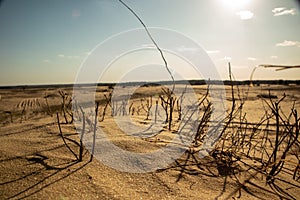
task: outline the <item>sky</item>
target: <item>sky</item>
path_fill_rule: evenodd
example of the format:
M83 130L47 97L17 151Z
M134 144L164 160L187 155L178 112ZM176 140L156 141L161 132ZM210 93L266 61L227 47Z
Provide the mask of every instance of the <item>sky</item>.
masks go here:
M0 5L0 85L18 85L74 83L81 68L100 44L108 40L112 41L114 36L133 29L142 28L141 23L117 0L50 0L3 0ZM293 0L170 0L122 0L134 10L148 27L154 27L177 32L192 40L201 46L213 63L221 79L228 79L228 62L230 61L235 80L248 80L253 69L260 64L300 65L300 4ZM146 74L153 73L162 74L157 65L161 66L160 70L165 70L161 58L154 53L148 52L149 48L140 51L127 54L112 62L111 66L114 70L107 69L108 76L100 80L113 81L115 73L119 73L118 77L125 77L124 69L132 64L137 64L132 61L139 59L138 63L142 68L138 70L138 74ZM255 72L253 79L300 79L300 69L291 69L280 71L272 69L258 68ZM189 63L164 50L171 64L170 68L183 75L185 79L193 78L193 72L187 70ZM114 48L122 49L139 39L133 35L122 42L114 43L113 48L107 47L98 59L104 58L115 53ZM164 42L169 36L156 34L156 40ZM152 46L152 51L156 50Z

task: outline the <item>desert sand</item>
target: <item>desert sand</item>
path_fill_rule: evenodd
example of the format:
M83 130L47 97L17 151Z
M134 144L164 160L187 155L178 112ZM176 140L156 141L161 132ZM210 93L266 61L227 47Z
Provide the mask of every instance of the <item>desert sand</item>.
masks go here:
M266 181L267 175L272 169L272 165L266 166L262 164L268 161L267 157L261 158L259 153L252 152L255 148L246 145L241 149L233 150L235 145L220 154L222 141L217 146L208 156L202 158L198 156L196 148L191 148L165 168L145 173L135 173L123 172L106 165L95 158L90 162L90 152L84 150L82 161L78 161L63 142L58 126L56 111L60 117L62 132L69 147L78 155L80 135L73 123L65 123L61 106L62 98L58 91L63 91L71 96L73 87L63 88L32 88L0 89L0 112L0 199L147 199L271 199L300 199L300 191L299 169L295 172L300 154L298 138L285 157L283 166L279 173L273 177L271 183ZM255 128L268 109L266 102L278 101L286 94L280 105L281 111L287 115L291 112L292 107L300 112L300 85L262 85L253 87L245 86L234 87L235 96L237 105L244 101L242 115L247 117L236 117L242 122L247 123L247 127L243 124L244 129L230 128L226 130L227 135L233 135L236 130L247 130L249 134L260 127ZM174 116L171 132L166 125L158 135L144 139L124 134L120 128L116 125L111 115L111 107L108 106L104 121L101 120L105 102L104 94L108 95L110 89L106 86L101 86L96 91L100 101L98 126L105 130L112 142L124 150L132 152L147 152L161 148L171 141L176 134L175 130L179 123L177 111ZM150 119L146 119L146 111L142 109L142 103L145 107L151 95L153 107L162 89L158 86L142 87L133 100L135 110L128 113L135 123L141 126L146 126ZM254 137L264 134L269 129L269 141L265 142L266 150L270 155L274 147L269 145L274 143L276 126L271 125L267 127L262 125L261 129ZM232 104L231 86L226 86L226 99L228 114ZM206 85L196 86L192 88L201 98L205 93ZM282 153L286 145L284 140L278 151L278 158ZM23 106L26 102L29 105L22 114ZM273 95L275 99L269 99L269 93ZM49 107L46 106L45 97L47 97ZM276 123L270 119L270 124ZM297 133L294 128L291 133ZM294 121L291 116L290 123ZM249 147L251 152L247 155ZM228 165L227 158L231 160ZM226 140L226 144L231 142Z

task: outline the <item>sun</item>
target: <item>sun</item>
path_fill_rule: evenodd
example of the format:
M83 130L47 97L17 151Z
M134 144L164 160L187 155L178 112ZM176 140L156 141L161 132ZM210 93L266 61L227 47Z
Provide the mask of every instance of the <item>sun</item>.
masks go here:
M222 3L227 6L234 8L240 8L245 6L251 1L249 0L221 0Z

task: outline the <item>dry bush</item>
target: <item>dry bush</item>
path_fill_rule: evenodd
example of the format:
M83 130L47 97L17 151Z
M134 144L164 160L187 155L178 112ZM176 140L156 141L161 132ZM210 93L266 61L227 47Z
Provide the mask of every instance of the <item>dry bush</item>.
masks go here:
M74 119L72 109L72 96L66 92L62 90L59 90L59 94L61 98L61 111L64 117L65 121L66 124L70 124L72 123ZM68 119L71 118L70 120Z
M285 94L281 99L274 101L271 94L269 99L263 101L267 105L265 108L265 114L259 121L252 123L248 122L246 114L243 110L243 106L246 102L240 100L238 105L233 99L231 109L224 123L222 134L214 151L227 156L229 160L233 160L233 158L239 158L243 157L252 159L260 163L260 166L256 169L265 171L267 182L272 182L275 176L279 174L284 166L288 155L295 155L299 163L298 153L299 147L299 125L300 119L294 106L292 106L289 112L283 110L279 107L285 98ZM297 162L293 179L299 168Z
M74 156L77 161L80 162L82 161L84 155L84 147L83 142L84 136L86 132L86 123L88 122L87 119L86 114L81 106L78 106L80 110L81 114L81 116L80 118L82 122L82 127L80 135L79 133L77 133L81 136L79 138L79 142L64 135L62 129L62 124L60 121L59 113L58 112L56 113L57 119L57 123L60 134L61 137L66 147ZM99 103L96 103L94 123L92 124L93 128L93 146L91 154L91 158L90 161L92 161L95 145L96 132L97 128L98 114L97 116L99 105ZM77 154L74 149L70 146L70 143L78 147L79 149ZM87 151L85 152L86 154L87 152Z

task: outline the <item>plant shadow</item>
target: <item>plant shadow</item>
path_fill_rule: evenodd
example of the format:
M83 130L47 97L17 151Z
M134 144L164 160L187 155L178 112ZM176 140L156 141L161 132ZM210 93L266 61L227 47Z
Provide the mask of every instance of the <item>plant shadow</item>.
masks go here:
M6 162L17 161L28 167L22 169L22 173L15 172L18 177L14 176L9 180L4 181L0 183L0 186L4 188L20 188L16 190L12 190L8 195L2 196L3 199L20 199L33 198L33 195L38 193L48 187L62 180L81 170L90 163L90 159L85 159L80 162L76 159L64 158L59 158L59 162L56 157L51 157L46 156L44 152L54 151L64 147L64 144L57 147L51 148L28 155L18 156L11 158L1 160L1 163ZM20 187L14 187L20 183L23 185ZM55 158L55 162L47 161ZM26 184L26 187L22 186Z

